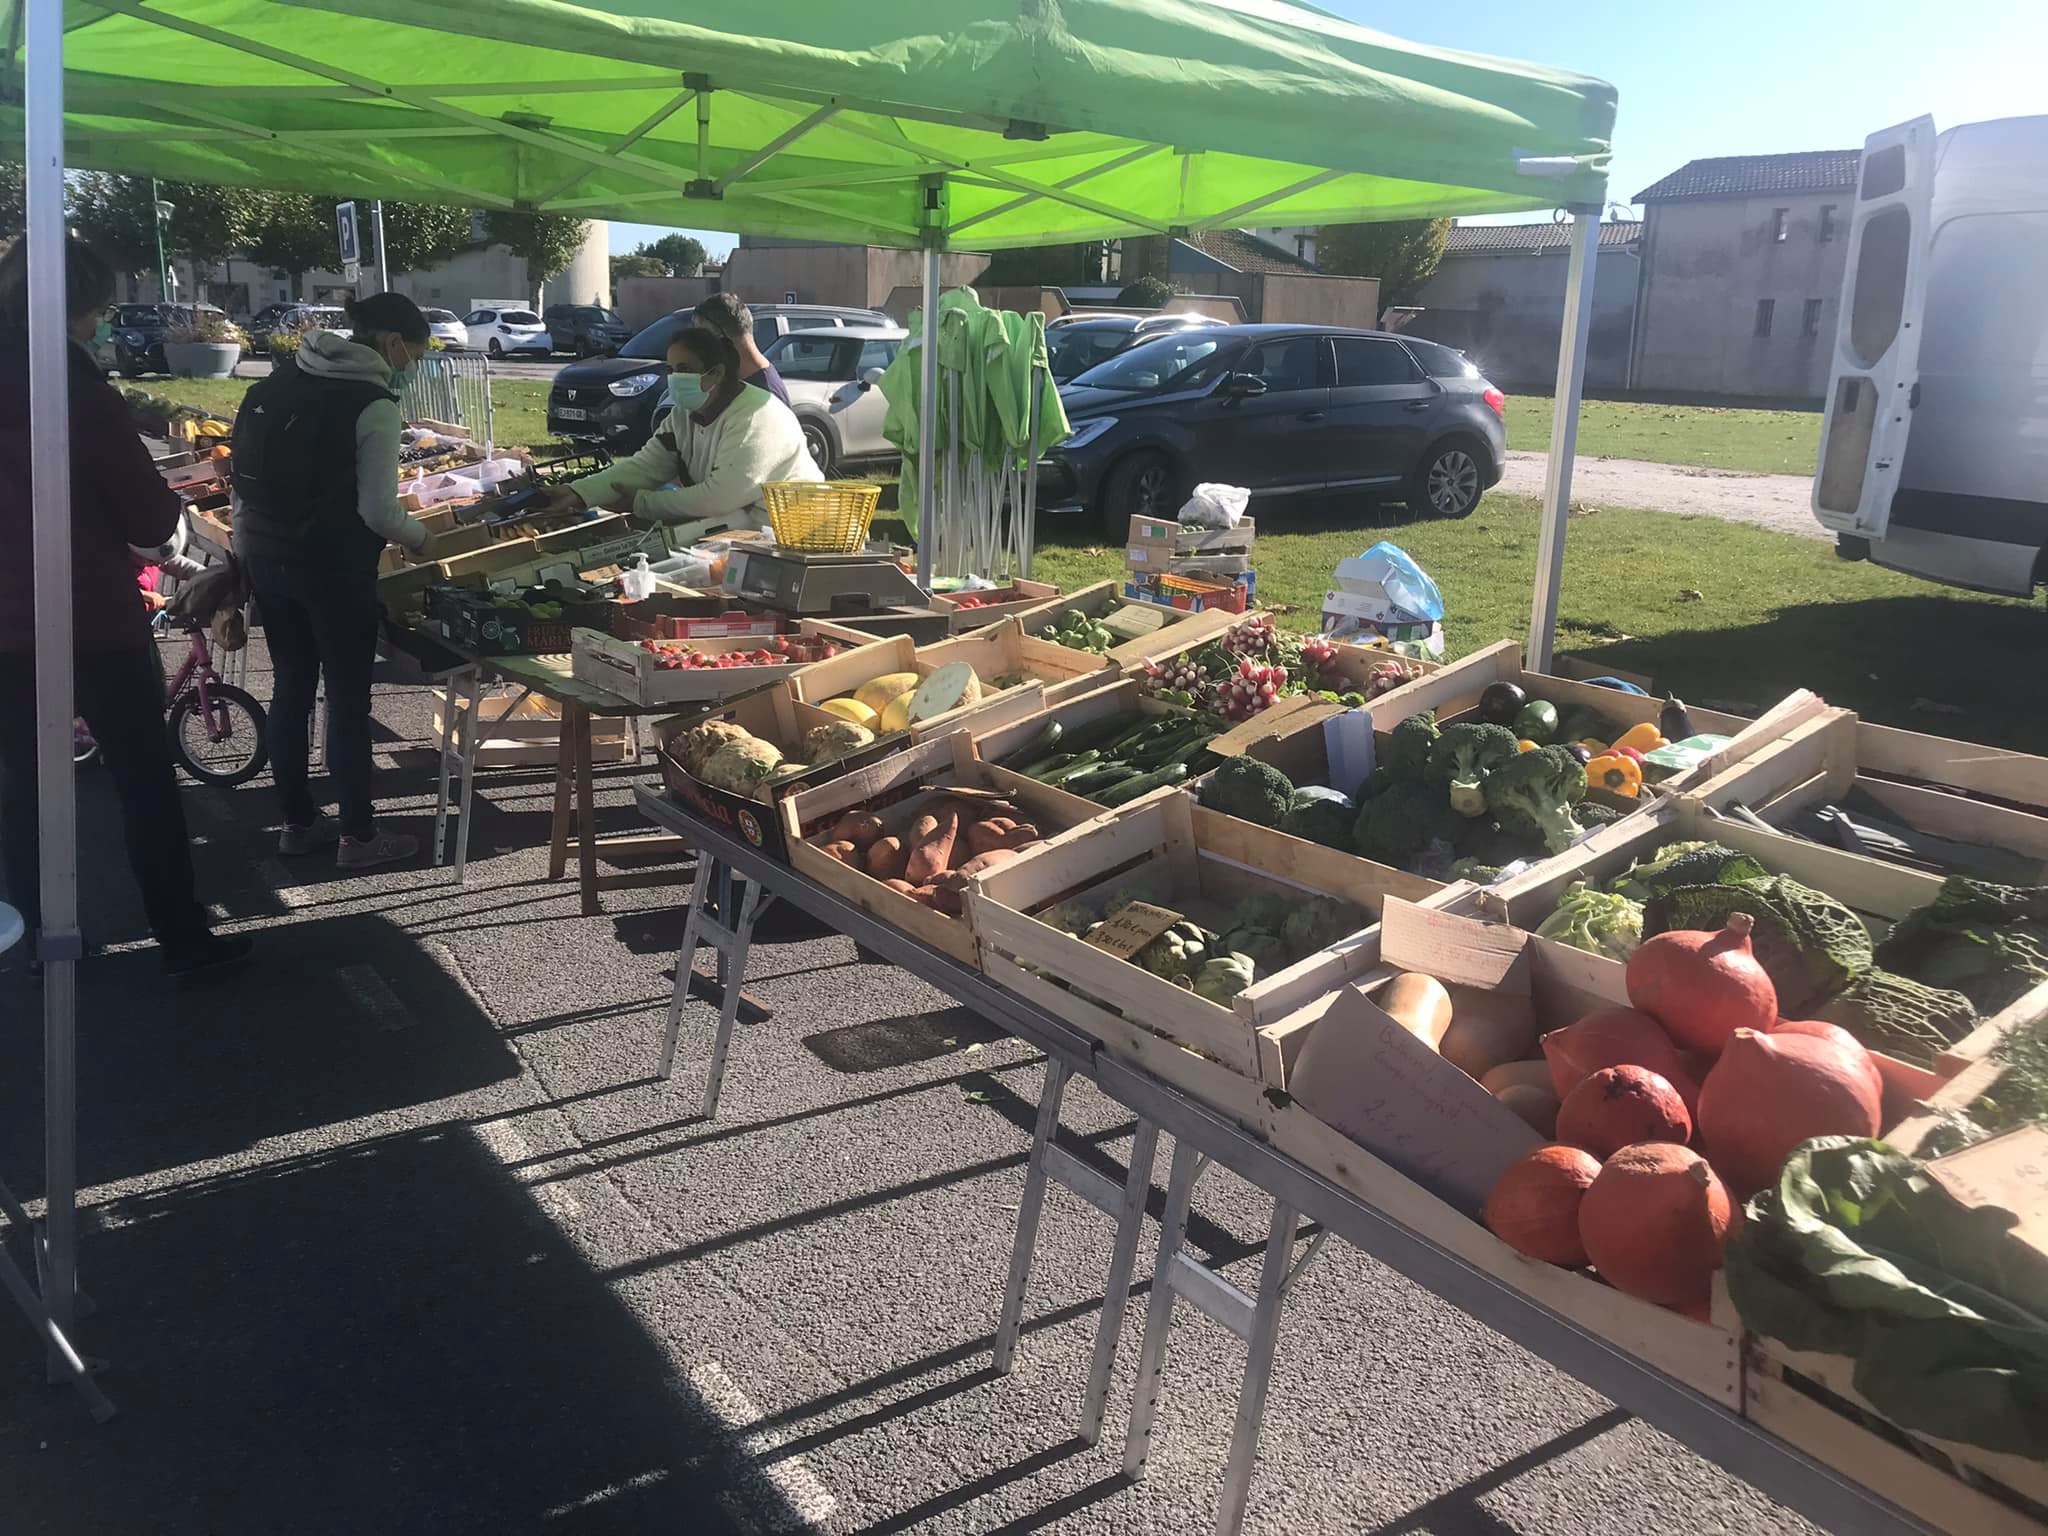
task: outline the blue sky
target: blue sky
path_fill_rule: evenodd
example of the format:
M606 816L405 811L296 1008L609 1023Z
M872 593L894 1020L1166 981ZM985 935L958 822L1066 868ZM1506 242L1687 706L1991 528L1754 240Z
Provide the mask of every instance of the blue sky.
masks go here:
M1324 8L1415 42L1484 52L1577 70L1615 83L1621 95L1611 178L1612 199L1620 203L1690 158L1857 146L1870 131L1928 112L1940 128L1975 120L2048 111L2048 0L1721 0L1662 6L1640 0L1586 0L1541 4L1526 0L1468 0L1432 5L1323 0ZM648 226L612 224L612 249L625 251L663 231ZM714 254L734 244L731 234L692 230Z

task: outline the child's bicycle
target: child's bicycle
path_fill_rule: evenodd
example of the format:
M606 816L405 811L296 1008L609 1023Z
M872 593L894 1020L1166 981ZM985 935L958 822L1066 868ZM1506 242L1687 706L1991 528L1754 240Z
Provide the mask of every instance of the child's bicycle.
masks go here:
M152 615L152 628L160 633L167 629L183 630L192 637L188 653L166 689L169 733L176 760L196 780L211 785L236 786L256 776L267 763L266 715L262 706L247 692L223 681L215 669L205 624L175 617L166 608Z

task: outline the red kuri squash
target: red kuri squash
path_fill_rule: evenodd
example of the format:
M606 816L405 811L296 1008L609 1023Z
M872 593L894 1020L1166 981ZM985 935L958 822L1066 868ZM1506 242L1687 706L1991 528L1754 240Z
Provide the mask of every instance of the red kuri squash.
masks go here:
M1745 1029L1736 1031L1701 1090L1699 1124L1701 1140L1717 1171L1744 1197L1774 1182L1792 1150L1810 1138L1829 1135L1876 1136L1881 1128L1882 1081L1867 1051L1852 1039L1792 1030L1767 1034Z
M1736 1029L1768 1030L1779 1016L1775 988L1752 952L1749 937L1755 922L1748 912L1730 912L1723 929L1718 931L1674 930L1652 936L1641 944L1627 962L1626 983L1630 1004L1655 1018L1679 1047L1717 1056Z
M1482 1209L1482 1220L1498 1236L1522 1254L1546 1262L1575 1268L1589 1261L1579 1233L1580 1201L1601 1170L1598 1161L1580 1149L1553 1144L1535 1149L1515 1161L1501 1174Z
M1735 1209L1727 1189L1702 1157L1687 1148L1670 1143L1644 1143L1624 1148L1607 1161L1580 1203L1579 1230L1587 1255L1600 1274L1620 1291L1660 1305L1680 1309L1696 1308L1710 1297L1713 1273L1720 1268Z
M1628 1145L1643 1142L1687 1143L1692 1138L1692 1118L1678 1090L1662 1076L1636 1065L1604 1068L1586 1077L1561 1104L1556 1123L1556 1139L1604 1159Z

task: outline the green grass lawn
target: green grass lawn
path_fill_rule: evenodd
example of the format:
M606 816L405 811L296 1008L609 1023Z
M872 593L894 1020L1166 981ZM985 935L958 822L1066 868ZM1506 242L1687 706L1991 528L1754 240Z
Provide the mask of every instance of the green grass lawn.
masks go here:
M1814 412L1666 405L1637 402L1586 400L1582 406L1578 450L1582 455L1625 458L1732 470L1810 475L1815 468L1822 417ZM1510 448L1546 452L1551 437L1552 397L1509 395L1506 420Z
M1652 679L1690 701L1750 715L1802 685L1871 720L1927 733L2048 753L2048 714L2023 702L2016 679L2048 675L2048 623L2038 605L1951 591L1862 564L1841 563L1824 543L1712 519L1642 511L1605 510L1571 519L1557 649ZM1433 576L1446 596L1448 651L1457 656L1505 638L1527 637L1540 507L1535 500L1495 494L1467 520L1402 522L1398 513L1295 504L1260 518L1289 532L1259 535L1259 597L1293 630L1314 630L1334 565L1384 537L1402 546ZM1122 575L1122 551L1099 548L1090 533L1043 524L1035 575L1069 588Z
M545 416L549 382L541 380L494 379L491 384L495 442L507 446L537 446L552 441L546 429ZM232 417L253 379L202 380L156 378L143 381L139 386L155 396Z

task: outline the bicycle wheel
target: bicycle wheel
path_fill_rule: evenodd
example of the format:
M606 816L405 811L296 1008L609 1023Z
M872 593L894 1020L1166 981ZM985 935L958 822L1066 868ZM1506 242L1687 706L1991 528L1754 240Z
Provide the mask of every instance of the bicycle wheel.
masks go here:
M268 761L264 708L244 690L222 683L207 684L207 710L202 712L197 688L184 692L170 708L169 727L173 749L181 766L199 782L219 786L235 786L258 775Z

